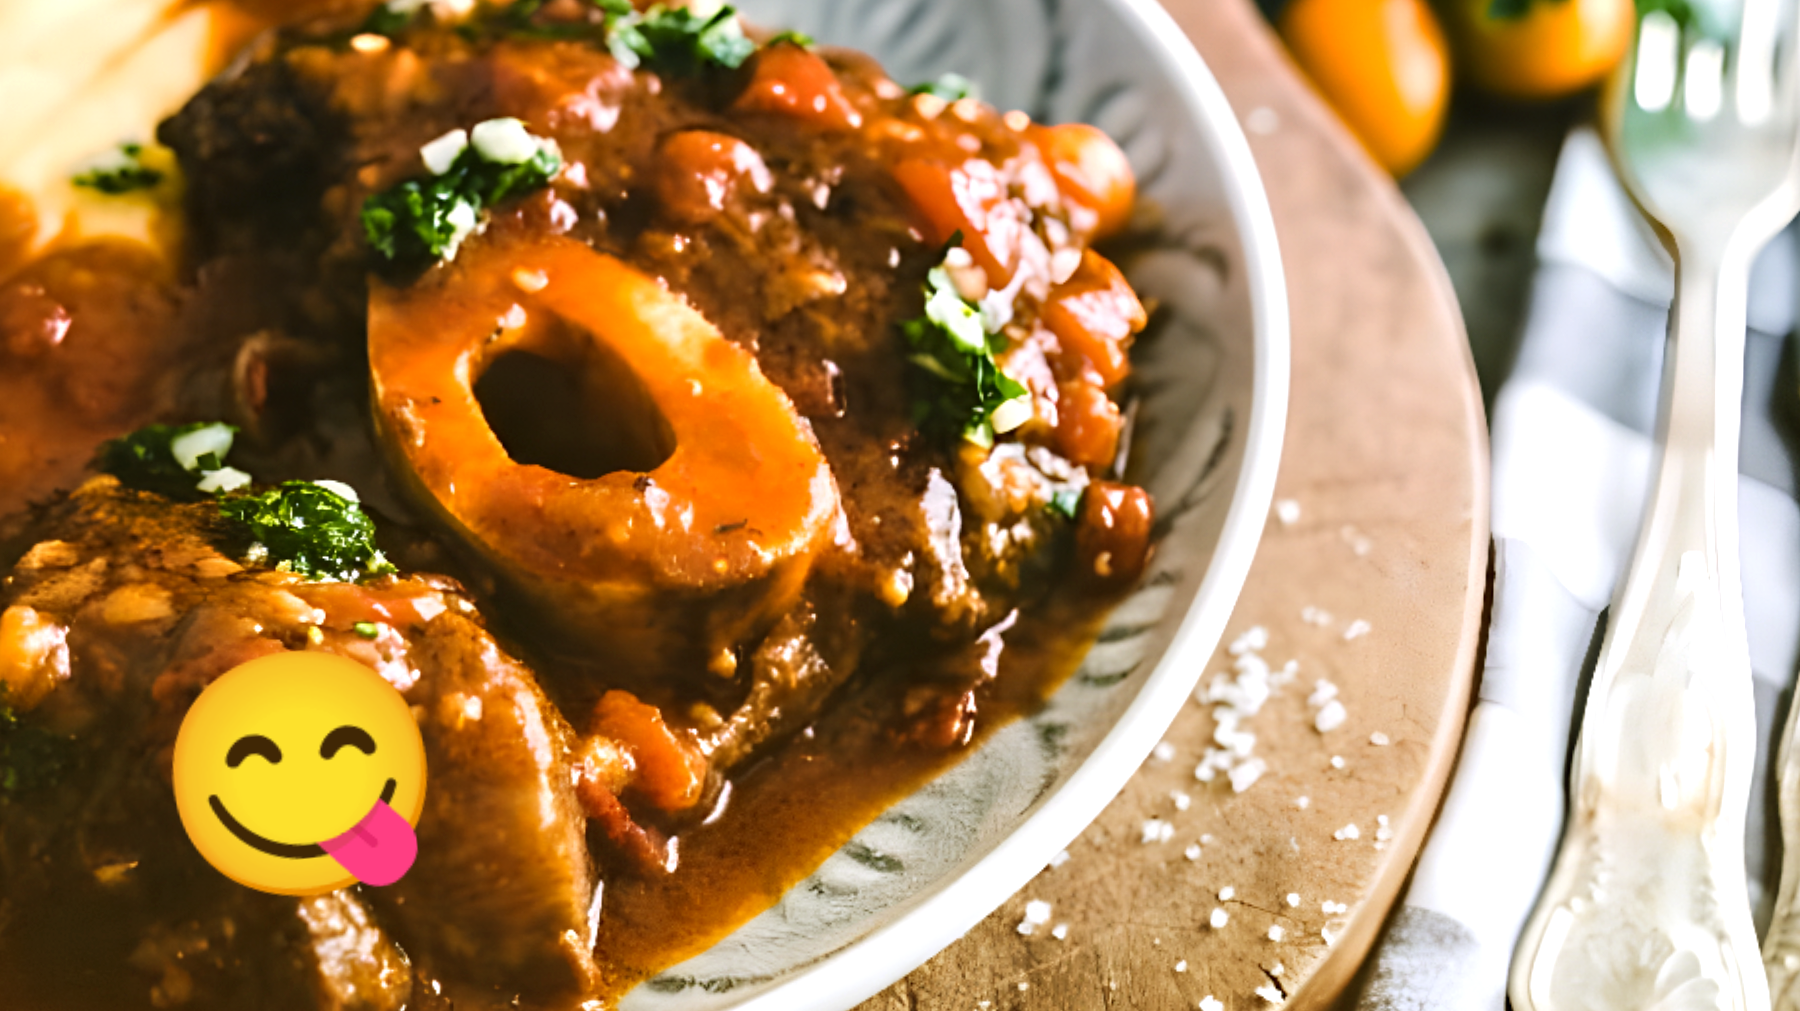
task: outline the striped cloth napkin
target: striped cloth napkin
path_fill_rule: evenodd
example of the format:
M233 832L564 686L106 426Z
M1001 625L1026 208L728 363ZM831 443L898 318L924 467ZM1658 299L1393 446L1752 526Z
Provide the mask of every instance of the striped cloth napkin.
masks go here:
M1548 872L1563 823L1571 743L1599 619L1629 558L1648 488L1668 308L1673 288L1672 264L1617 182L1596 133L1585 127L1570 134L1561 153L1537 248L1539 262L1519 353L1493 407L1492 423L1495 586L1485 668L1450 791L1409 887L1366 967L1355 1006L1364 1011L1502 1011L1513 947ZM1767 922L1779 873L1781 847L1772 784L1772 752L1800 652L1800 509L1795 500L1800 418L1795 367L1782 359L1800 295L1796 234L1792 229L1774 241L1755 267L1750 294L1740 491L1742 567L1759 728L1759 767L1747 824L1750 886L1759 928Z

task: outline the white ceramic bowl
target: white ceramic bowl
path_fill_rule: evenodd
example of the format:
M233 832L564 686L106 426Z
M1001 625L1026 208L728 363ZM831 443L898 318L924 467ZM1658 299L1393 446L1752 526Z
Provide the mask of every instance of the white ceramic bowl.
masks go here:
M1152 490L1167 528L1145 586L1117 609L1083 665L1043 711L994 735L957 767L889 810L776 905L707 952L654 978L626 996L621 1011L830 1011L855 1006L930 958L1020 889L1101 812L1147 756L1189 696L1225 629L1263 531L1280 458L1289 378L1287 302L1272 220L1248 146L1220 88L1179 28L1154 0L737 0L751 20L870 52L900 81L928 80L952 70L977 81L986 100L1048 122L1091 121L1122 142L1139 175L1142 198L1156 226L1157 242L1123 265L1140 292L1165 307L1135 356L1141 409L1134 478Z

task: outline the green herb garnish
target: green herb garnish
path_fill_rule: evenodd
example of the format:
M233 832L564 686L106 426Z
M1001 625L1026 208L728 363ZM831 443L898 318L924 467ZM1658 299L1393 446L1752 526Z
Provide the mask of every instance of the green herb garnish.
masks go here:
M234 490L249 483L249 476L224 464L238 429L222 423L198 423L178 426L155 424L101 445L95 464L97 469L118 478L126 486L181 500L196 500L204 495Z
M482 212L510 198L544 187L562 169L562 155L553 141L524 134L522 123L508 135L525 137L530 143L504 150L481 143L482 130L497 125L514 125L517 121L495 120L477 126L475 143L467 145L442 172L424 180L410 180L366 200L361 219L369 245L388 262L410 267L424 266L442 259L453 259L462 242L479 227Z
M987 330L979 307L960 296L944 265L930 270L925 288L926 300L924 316L901 323L915 370L919 395L914 404L915 421L923 428L957 432L966 440L984 447L992 446L995 436L1015 429L1030 417L1029 390L1001 370L994 356L1006 348L1004 335ZM960 233L951 240L951 248L960 247Z
M595 26L583 23L543 25L535 22L534 17L549 0L515 0L499 12L498 27L505 33L545 39L577 39L595 35ZM594 0L594 5L604 10L609 10L608 3Z
M1077 488L1064 488L1053 493L1049 506L1052 511L1070 520L1076 520L1079 516L1080 506L1085 493L1085 489Z
M353 625L354 632L364 638L373 640L379 637L381 630L380 625L374 622L358 622Z
M598 33L611 53L624 65L633 69L645 65L676 74L693 74L711 67L737 69L757 48L744 34L735 9L729 5L698 3L683 8L657 3L640 13L630 0L589 0L603 15L602 24L539 24L534 19L547 0L516 0L501 11L497 24L505 32L554 39L589 38Z
M358 30L358 34L376 34L392 38L410 27L423 5L415 4L401 4L398 8L392 3L383 3L373 10Z
M144 145L136 143L125 143L95 162L90 168L74 177L73 182L75 186L93 189L108 195L119 195L155 188L164 179L164 173L143 164Z
M710 67L737 69L756 51L756 46L743 32L734 7L722 4L708 11L704 5L671 8L659 2L639 14L628 0L594 0L606 13L606 36L609 49L624 65L635 68L643 63L677 74L693 74Z
M908 90L912 94L927 94L950 102L979 97L979 87L971 80L957 73L945 73L935 80L917 85Z
M222 516L241 527L253 543L251 554L275 561L277 568L315 579L354 582L366 576L397 571L376 546L374 523L354 499L316 482L290 481L264 493L228 498L220 504Z
M10 686L0 681L0 795L14 796L52 784L69 763L70 741L41 727L25 724L6 700Z
M778 44L787 43L806 49L812 49L816 43L815 39L805 33L792 29L783 31L769 39L765 44L764 48L772 47Z

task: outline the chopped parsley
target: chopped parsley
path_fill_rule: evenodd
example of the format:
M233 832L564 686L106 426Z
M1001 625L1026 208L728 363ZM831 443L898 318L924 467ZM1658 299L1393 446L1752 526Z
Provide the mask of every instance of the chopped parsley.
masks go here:
M409 3L403 2L390 2L379 5L372 11L358 30L358 34L376 34L391 38L406 30L412 24L423 5Z
M763 48L771 47L779 44L786 43L794 45L804 49L810 49L815 46L816 40L806 33L791 29L783 31L769 39Z
M502 32L554 39L591 38L598 32L611 54L623 64L634 69L645 64L670 73L693 74L712 68L737 69L757 48L744 34L734 7L714 2L675 8L659 2L640 12L630 0L588 0L603 15L600 25L575 23L541 24L535 18L548 0L515 0L500 12L497 23Z
M289 481L266 492L225 499L220 506L223 517L240 527L252 542L251 555L275 561L277 568L315 579L354 582L366 576L397 571L376 546L374 524L347 487L331 482Z
M0 796L14 796L52 784L69 763L69 741L41 727L25 724L7 702L9 686L0 681Z
M423 153L434 174L430 178L410 180L366 199L361 220L371 248L388 262L408 268L426 266L439 260L453 259L462 242L480 226L482 212L511 198L543 187L562 169L562 155L554 141L529 135L518 120L490 120L475 127L473 145L463 135L460 151L445 164L434 162L433 152L463 132L457 131L426 146ZM483 143L483 133L494 135L494 143Z
M73 178L74 186L93 189L108 195L120 195L156 188L164 178L164 173L143 164L144 146L138 143L125 143L95 161L90 167Z
M1079 516L1080 505L1085 493L1085 488L1063 488L1054 492L1048 505L1052 511L1070 520L1076 520Z
M127 486L181 500L194 500L206 495L236 490L250 483L250 476L224 463L238 429L222 423L197 423L179 426L155 424L101 445L95 465L100 470L116 477Z
M1014 430L1030 418L1029 390L1001 370L994 356L1005 349L1005 337L986 328L980 308L960 296L944 265L930 270L925 288L926 300L924 316L900 324L916 372L914 420L927 430L950 431L979 446L992 447L996 435ZM961 234L951 239L951 248L960 247Z
M374 622L357 622L352 626L355 633L364 638L373 640L379 637L381 633L381 626Z
M593 26L585 24L567 24L541 25L533 19L549 0L515 0L499 12L497 25L504 33L546 39L568 39L585 37L593 34ZM608 9L608 5L600 0L594 0L594 4L604 10Z
M734 7L722 3L709 10L704 3L688 7L671 7L658 2L640 14L629 0L593 0L606 14L606 38L609 51L629 68L648 63L658 69L679 74L694 74L711 67L737 69L757 50L755 44L745 36Z
M969 98L979 98L979 88L971 79L955 73L945 73L933 81L920 84L908 89L912 95L926 94L951 102Z

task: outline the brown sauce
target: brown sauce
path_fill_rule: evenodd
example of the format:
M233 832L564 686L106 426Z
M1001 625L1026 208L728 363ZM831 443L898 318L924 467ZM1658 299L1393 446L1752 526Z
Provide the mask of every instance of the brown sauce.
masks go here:
M965 748L939 749L897 740L894 678L878 676L820 721L810 738L796 739L738 781L724 813L715 822L683 833L677 873L659 878L625 877L607 881L596 953L607 975L600 998L610 1001L663 970L699 954L769 908L884 811L951 768L998 730L1036 711L1073 672L1098 633L1106 608L1092 599L1066 595L1047 601L1013 631L996 680L984 687L975 738Z

